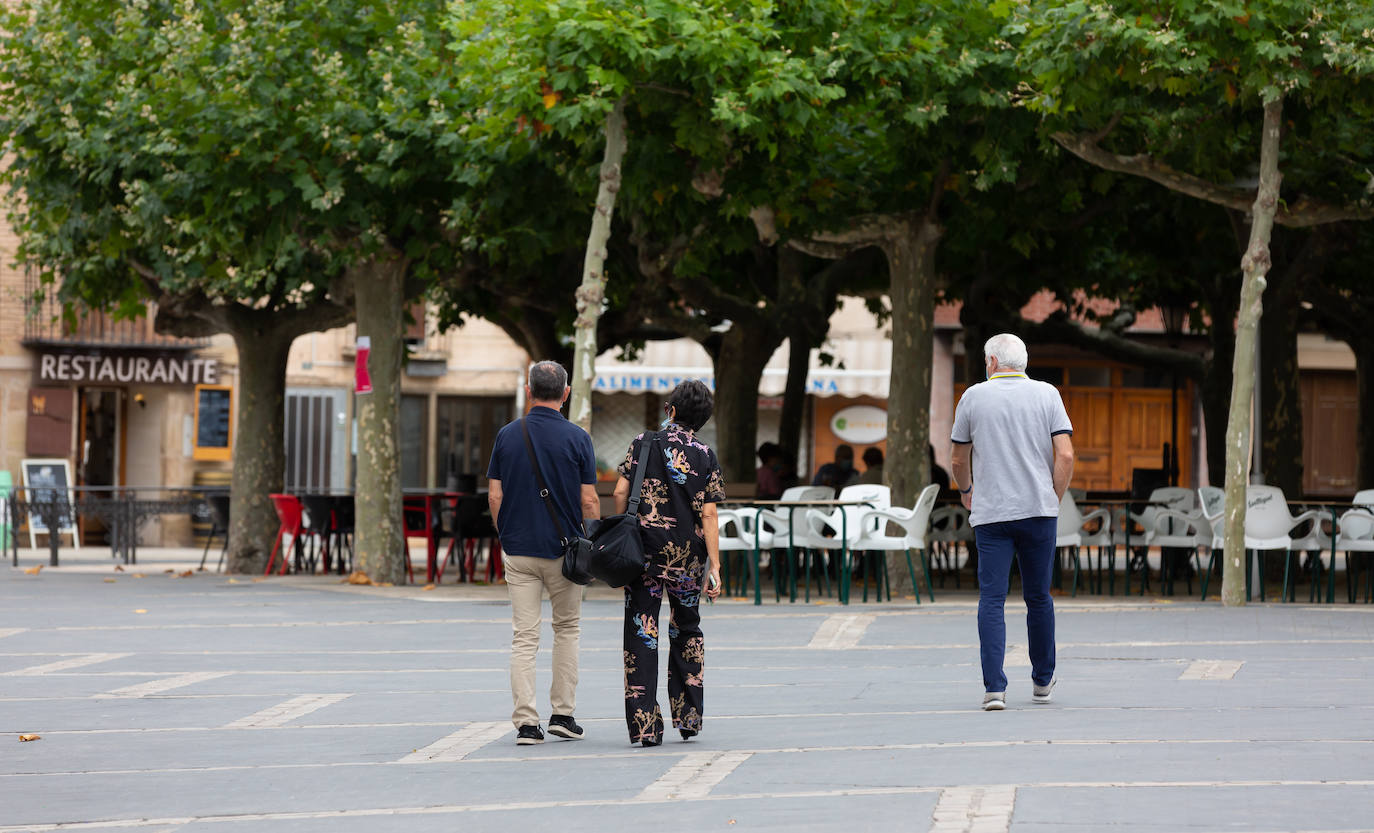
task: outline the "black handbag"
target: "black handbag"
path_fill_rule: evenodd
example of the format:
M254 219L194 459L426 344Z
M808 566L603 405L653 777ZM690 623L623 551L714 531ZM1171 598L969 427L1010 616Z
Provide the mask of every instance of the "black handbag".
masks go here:
M587 538L577 535L570 537L565 534L552 501L551 496L543 477L528 431L526 419L522 417L521 422L526 449L531 463L539 493L559 536L562 549L562 560L561 569L565 578L580 585L589 584L595 576L588 569L592 554L592 543Z
M639 509L643 480L647 462L659 436L655 433L642 442L640 457L631 486L629 502L625 513L611 516L599 521L591 531L592 556L589 568L592 575L612 587L622 587L644 575L647 565L640 532Z

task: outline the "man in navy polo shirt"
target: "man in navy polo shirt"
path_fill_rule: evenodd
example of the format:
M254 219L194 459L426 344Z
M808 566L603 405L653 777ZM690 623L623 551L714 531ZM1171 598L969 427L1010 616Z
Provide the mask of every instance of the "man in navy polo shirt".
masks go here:
M584 519L600 518L593 445L587 433L563 417L560 410L569 393L566 370L556 362L542 361L531 366L525 391L531 406L526 416L503 427L496 438L488 471L489 503L502 545L505 575L512 606L513 632L510 672L518 746L541 743L544 738L535 701L535 659L540 639L542 591L547 590L550 600L554 638L549 733L567 739L581 739L584 730L573 720L577 680L582 587L563 577L561 537L542 500L523 435L526 427L564 536L582 535Z
M1027 630L1032 672L1032 702L1050 703L1056 666L1054 606L1050 591L1059 504L1071 478L1074 460L1071 423L1056 387L1027 377L1027 351L1024 342L1013 334L1003 333L989 338L984 348L987 381L969 387L958 403L952 433L952 470L976 536L980 597L977 617L985 691L982 709L992 711L1005 709L1007 681L1004 671L1005 641L1004 607L1013 555L1018 557L1027 612Z

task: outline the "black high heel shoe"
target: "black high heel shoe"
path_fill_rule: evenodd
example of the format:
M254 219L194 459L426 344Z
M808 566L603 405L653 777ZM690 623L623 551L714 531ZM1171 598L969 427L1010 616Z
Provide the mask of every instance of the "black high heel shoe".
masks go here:
M697 735L698 731L682 728L679 731L683 741L688 741Z

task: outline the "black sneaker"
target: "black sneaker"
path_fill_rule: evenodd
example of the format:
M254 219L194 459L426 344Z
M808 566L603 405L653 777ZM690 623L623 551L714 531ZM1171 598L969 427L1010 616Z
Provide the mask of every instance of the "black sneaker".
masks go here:
M684 728L680 728L679 731L683 741L688 741L697 735L697 731Z
M552 715L548 722L548 734L571 740L578 740L583 738L584 734L583 728L575 722L571 715Z
M517 734L516 745L529 745L540 744L544 742L544 735L538 724L532 724L519 727Z

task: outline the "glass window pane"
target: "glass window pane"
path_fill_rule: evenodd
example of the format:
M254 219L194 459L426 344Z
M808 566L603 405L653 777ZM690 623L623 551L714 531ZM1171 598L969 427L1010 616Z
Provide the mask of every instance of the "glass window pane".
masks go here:
M427 397L422 396L402 395L400 405L400 464L402 488L424 488L428 485L425 481L425 431Z
M1122 386L1128 388L1170 389L1171 377L1167 371L1154 368L1127 368L1122 371Z

